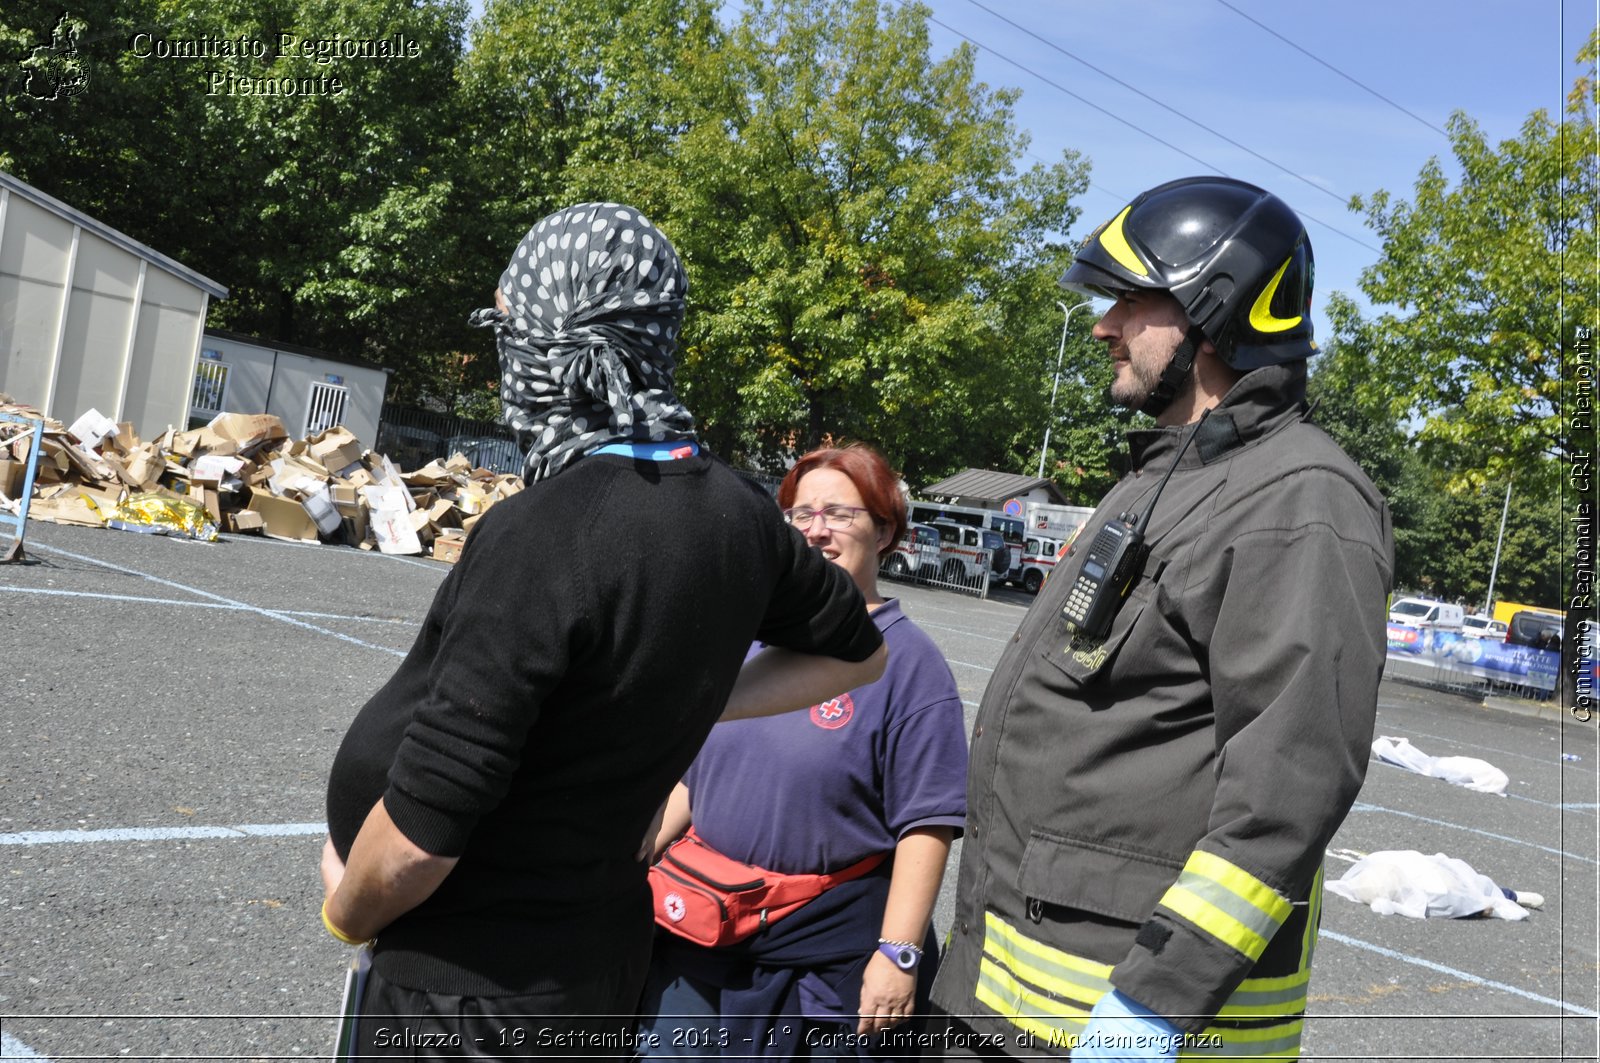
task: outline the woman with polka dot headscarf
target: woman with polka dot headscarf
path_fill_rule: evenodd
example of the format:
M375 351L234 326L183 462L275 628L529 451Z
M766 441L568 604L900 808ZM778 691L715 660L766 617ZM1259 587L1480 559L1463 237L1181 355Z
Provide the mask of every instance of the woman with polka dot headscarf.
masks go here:
M330 771L322 921L334 938L369 946L370 967L353 1039L363 1058L575 1054L626 1056L654 932L645 863L656 813L716 721L809 706L880 677L886 654L855 583L784 522L776 504L695 443L692 417L673 395L674 352L683 314L686 277L671 243L632 207L585 203L546 217L524 237L499 283L495 307L472 316L496 331L507 417L527 447L527 488L484 513L434 599L414 645L392 679L356 714ZM750 642L779 646L740 668Z
M613 203L588 203L569 208L543 219L525 236L500 280L495 308L476 311L470 323L495 329L500 358L502 400L506 419L526 453L525 478L531 483L555 473L593 448L614 440L651 443L694 441L694 420L673 394L676 343L682 321L688 281L672 243L636 209Z

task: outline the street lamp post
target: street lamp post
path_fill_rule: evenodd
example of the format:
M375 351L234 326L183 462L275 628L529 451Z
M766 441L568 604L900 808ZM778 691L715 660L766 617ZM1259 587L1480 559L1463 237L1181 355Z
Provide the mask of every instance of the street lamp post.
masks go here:
M1051 394L1049 413L1040 454L1037 477L1042 479L1050 436L1065 344L1071 315L1077 310L1090 305L1087 301L1075 304L1069 308L1065 303L1057 301L1056 305L1064 312L1064 318Z

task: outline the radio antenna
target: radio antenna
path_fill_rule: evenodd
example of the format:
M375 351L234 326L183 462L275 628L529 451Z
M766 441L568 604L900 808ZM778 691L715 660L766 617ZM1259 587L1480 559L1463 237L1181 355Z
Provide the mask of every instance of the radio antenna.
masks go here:
M1184 441L1170 466L1159 483L1147 507L1135 525L1135 532L1142 538L1151 518L1157 501L1184 454L1209 416L1211 409L1207 407Z

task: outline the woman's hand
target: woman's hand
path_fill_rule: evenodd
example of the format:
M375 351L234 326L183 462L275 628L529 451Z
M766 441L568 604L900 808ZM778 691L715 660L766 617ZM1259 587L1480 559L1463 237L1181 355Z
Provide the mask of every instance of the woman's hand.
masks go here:
M875 952L869 960L863 975L857 1034L868 1035L892 1028L910 1018L914 1011L914 996L916 984L916 971L902 971L882 952Z
M338 855L330 836L325 842L321 856L320 869L325 895L330 896L336 891L344 876L345 864Z

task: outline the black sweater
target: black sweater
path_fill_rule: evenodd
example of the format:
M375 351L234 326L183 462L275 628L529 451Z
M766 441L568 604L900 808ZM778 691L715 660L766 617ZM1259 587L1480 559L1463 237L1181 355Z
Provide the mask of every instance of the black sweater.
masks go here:
M386 979L411 988L463 995L533 992L596 974L650 930L649 890L635 854L655 811L688 766L723 707L752 640L859 661L871 655L881 640L851 579L785 525L771 500L708 455L660 463L608 455L591 457L501 503L484 516L437 594L407 659L355 718L333 762L327 817L334 844L343 857L379 797L400 830L423 850L461 860L433 896L380 933L374 966Z

